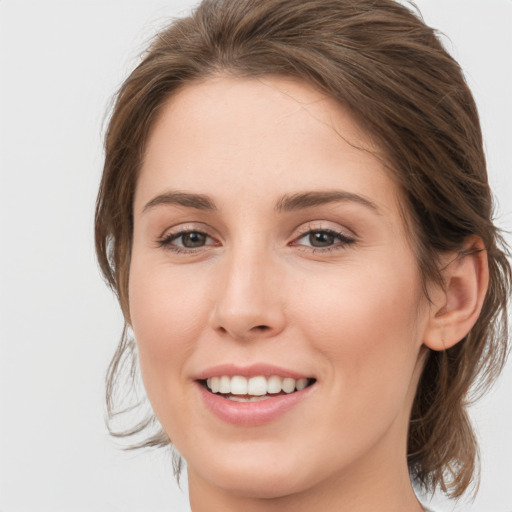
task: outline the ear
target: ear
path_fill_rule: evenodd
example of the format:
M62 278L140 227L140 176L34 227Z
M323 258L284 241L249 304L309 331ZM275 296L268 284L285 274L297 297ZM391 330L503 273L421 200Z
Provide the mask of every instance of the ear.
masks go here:
M451 253L442 258L442 273L444 286L437 285L431 292L430 297L433 304L430 305L430 315L423 339L424 345L433 350L440 351L450 348L463 339L474 325L479 317L488 288L489 274L487 252L482 241L479 237L473 236L467 239L462 249L457 253Z

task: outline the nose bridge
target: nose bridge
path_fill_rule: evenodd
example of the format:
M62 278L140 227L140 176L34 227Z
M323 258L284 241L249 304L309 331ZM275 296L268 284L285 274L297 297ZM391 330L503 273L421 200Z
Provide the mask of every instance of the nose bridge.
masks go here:
M213 327L229 334L234 338L241 340L257 336L272 336L281 331L284 325L284 312L281 307L279 289L280 282L278 264L274 257L264 245L253 240L247 240L228 251L218 276L217 295L213 313Z

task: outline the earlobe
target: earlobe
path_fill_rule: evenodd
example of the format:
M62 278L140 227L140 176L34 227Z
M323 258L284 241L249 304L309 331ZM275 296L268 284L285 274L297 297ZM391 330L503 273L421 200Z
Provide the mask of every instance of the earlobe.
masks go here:
M467 239L461 251L452 254L446 257L446 264L442 270L444 286L437 286L431 297L433 303L430 307L430 315L423 339L424 345L433 350L442 351L452 347L466 336L478 319L488 288L489 274L487 254L482 241L479 237L473 236Z

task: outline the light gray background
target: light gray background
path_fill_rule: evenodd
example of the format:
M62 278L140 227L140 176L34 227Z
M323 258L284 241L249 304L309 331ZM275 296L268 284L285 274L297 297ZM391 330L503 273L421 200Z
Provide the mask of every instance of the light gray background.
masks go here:
M0 493L0 512L148 511L188 511L186 495L173 482L168 455L157 452L124 453L107 436L103 421L103 381L105 370L120 333L122 320L115 300L100 279L93 252L93 207L102 164L102 135L104 115L112 95L135 63L146 42L170 16L185 11L195 3L189 0L86 0L48 1L0 0ZM417 0L427 22L447 33L446 45L461 62L479 104L485 136L491 181L499 199L498 224L509 231L512 226L512 124L512 0ZM481 438L483 465L481 492L474 504L442 505L442 511L512 512L512 440L512 367L510 363L495 390L471 410Z

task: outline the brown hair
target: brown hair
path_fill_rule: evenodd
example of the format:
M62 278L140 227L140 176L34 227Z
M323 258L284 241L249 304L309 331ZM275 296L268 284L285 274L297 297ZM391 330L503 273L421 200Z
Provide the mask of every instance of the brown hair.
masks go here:
M166 100L181 86L219 73L253 78L271 74L289 76L305 81L347 106L377 139L393 177L401 187L415 250L424 281L442 282L437 258L445 251L459 251L470 234L481 238L488 253L490 284L479 320L463 341L443 352L429 351L412 410L408 442L408 461L412 478L431 491L438 485L455 497L464 493L474 477L478 455L477 442L465 408L476 391L482 391L501 371L507 354L507 302L510 294L511 272L505 244L492 220L493 210L477 110L458 63L443 49L433 30L409 9L391 0L204 0L190 16L175 21L156 37L144 58L120 88L107 132L105 165L97 202L96 219L96 243L98 259L105 278L117 294L125 317L129 323L128 286L133 221L132 216L133 198L148 133ZM126 327L107 376L107 402L110 421L119 413L113 402L113 390L126 360L133 372L134 343L126 334ZM136 446L167 445L170 441L161 430ZM130 430L116 435L129 435L141 432L155 423L151 415Z

